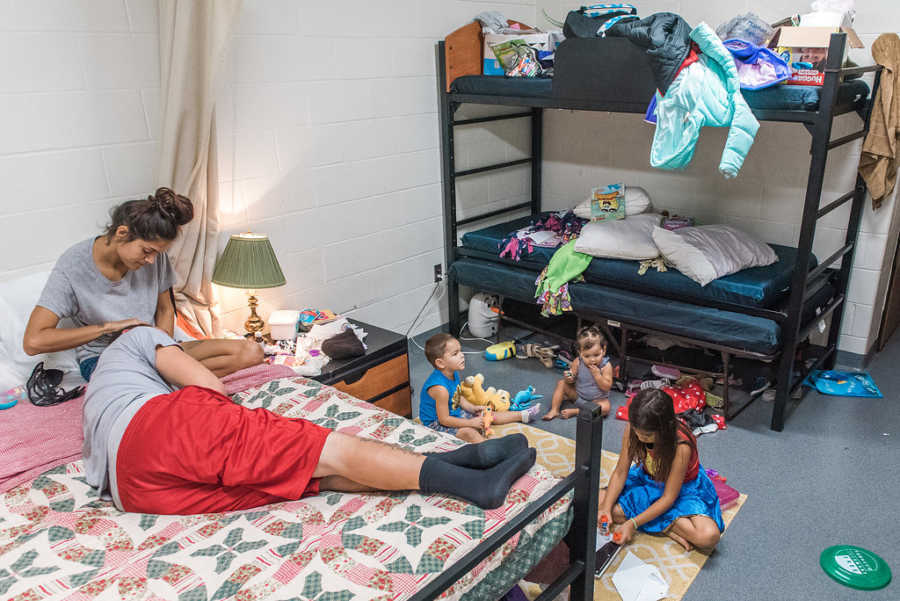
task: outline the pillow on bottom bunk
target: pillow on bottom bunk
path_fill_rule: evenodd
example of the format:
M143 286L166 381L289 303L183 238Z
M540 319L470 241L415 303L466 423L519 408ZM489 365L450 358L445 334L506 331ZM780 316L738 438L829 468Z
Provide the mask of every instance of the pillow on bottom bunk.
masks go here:
M716 279L751 267L764 266L777 262L778 257L769 245L731 226L718 224L705 226L687 227L672 231L657 227L653 229L652 238L662 256L679 271L703 286Z
M620 220L597 222L590 222L584 225L575 244L575 251L596 257L629 260L644 260L656 258L660 254L652 238L653 229L661 223L661 215L652 213L630 216Z

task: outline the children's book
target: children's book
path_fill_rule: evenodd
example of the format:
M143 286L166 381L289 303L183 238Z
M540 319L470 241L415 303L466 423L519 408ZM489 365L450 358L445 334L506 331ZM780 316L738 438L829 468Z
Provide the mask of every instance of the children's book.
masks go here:
M591 194L591 219L594 221L601 221L625 219L625 189L624 184L618 183L593 188Z

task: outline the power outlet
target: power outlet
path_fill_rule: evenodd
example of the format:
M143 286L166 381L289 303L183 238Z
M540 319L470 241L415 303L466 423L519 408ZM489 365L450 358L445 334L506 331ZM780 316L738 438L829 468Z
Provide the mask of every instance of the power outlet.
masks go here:
M434 274L434 282L437 283L442 282L443 278L442 264L436 264L433 266Z

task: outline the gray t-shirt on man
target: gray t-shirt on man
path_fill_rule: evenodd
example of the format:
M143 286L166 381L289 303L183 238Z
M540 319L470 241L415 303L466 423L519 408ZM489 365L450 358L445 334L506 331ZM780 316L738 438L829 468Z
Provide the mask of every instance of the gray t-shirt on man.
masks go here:
M42 292L37 304L51 311L60 318L71 318L76 328L133 318L154 325L158 296L175 285L175 273L165 253L160 253L154 263L126 273L120 281L111 281L100 272L94 261L92 253L94 238L78 243L66 250L57 261ZM117 337L115 333L102 336L78 347L75 352L78 362L99 355Z
M137 327L121 335L102 353L87 389L83 412L83 457L87 484L104 492L109 490L116 506L122 510L116 483L116 459L120 442L131 419L148 400L173 390L156 369L156 351L158 347L177 345L175 341L163 331L153 327Z

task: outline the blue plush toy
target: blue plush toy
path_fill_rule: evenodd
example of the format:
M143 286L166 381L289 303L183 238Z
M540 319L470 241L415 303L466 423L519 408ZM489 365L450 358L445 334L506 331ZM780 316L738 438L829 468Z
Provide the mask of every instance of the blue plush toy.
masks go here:
M509 411L520 411L528 408L531 406L532 402L543 398L543 395L535 394L535 390L534 386L529 386L528 388L517 393L512 400Z

